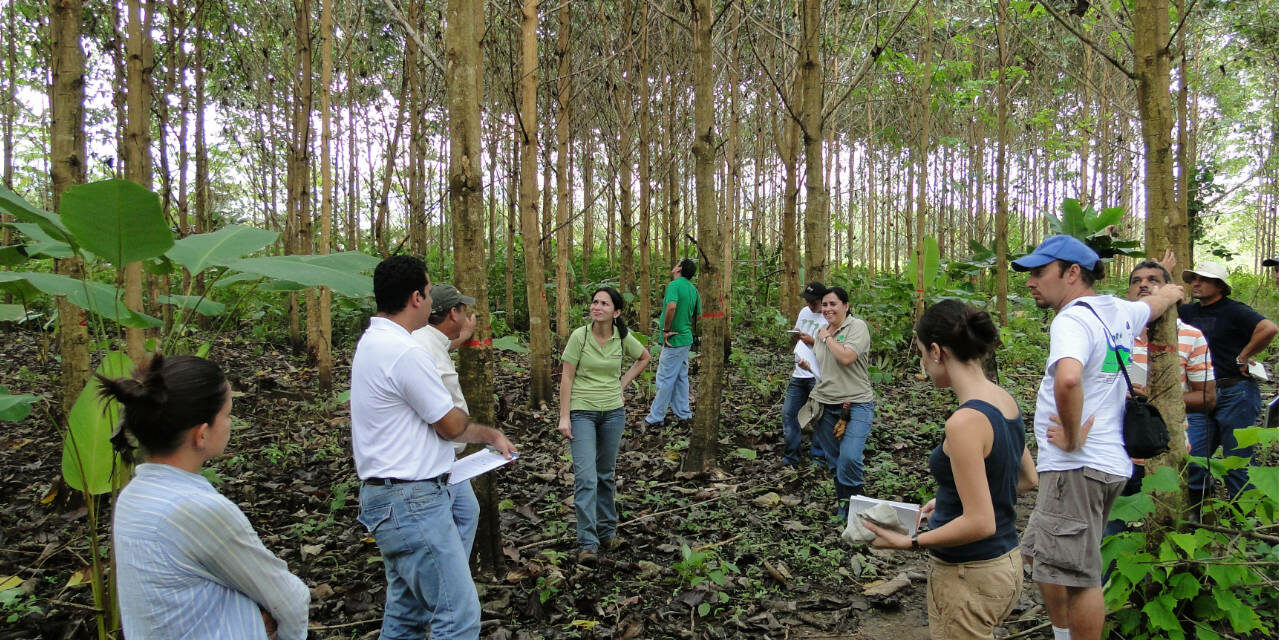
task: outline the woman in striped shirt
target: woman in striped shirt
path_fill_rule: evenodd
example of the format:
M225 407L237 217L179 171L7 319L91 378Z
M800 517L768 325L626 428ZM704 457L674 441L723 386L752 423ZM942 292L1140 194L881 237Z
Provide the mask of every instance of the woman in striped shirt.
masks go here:
M148 461L136 467L135 477L121 492L114 511L113 541L116 556L118 593L124 634L128 639L203 638L301 640L307 636L309 590L283 562L265 548L240 508L216 491L200 471L204 463L222 453L230 436L231 390L222 372L213 362L193 356L162 357L158 354L128 377L114 380L99 376L102 397L123 404L123 419L111 443L128 459L136 445L141 447Z

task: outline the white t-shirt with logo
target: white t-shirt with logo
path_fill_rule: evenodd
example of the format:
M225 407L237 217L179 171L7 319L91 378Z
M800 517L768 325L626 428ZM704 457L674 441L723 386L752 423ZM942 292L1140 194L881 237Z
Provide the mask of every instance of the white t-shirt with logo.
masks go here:
M1034 426L1038 447L1037 471L1064 471L1087 467L1126 478L1132 474L1132 463L1124 448L1122 429L1127 387L1110 344L1118 348L1126 366L1130 366L1134 339L1148 323L1151 308L1143 302L1131 302L1111 296L1086 296L1074 300L1053 319L1050 329L1049 355L1037 398ZM1095 421L1084 443L1078 450L1068 453L1051 444L1046 437L1051 415L1057 415L1054 384L1057 363L1065 358L1072 358L1082 363L1083 406L1081 416L1082 425L1092 415ZM1110 333L1110 343L1104 331L1103 321ZM1081 303L1090 305L1098 317Z
M803 306L799 312L794 328L811 336L816 336L819 329L829 324L820 312L811 311L808 306ZM800 341L795 350L797 358L804 357L811 365L816 366L816 356L811 348ZM797 365L791 376L797 378L814 378L813 373L801 368Z

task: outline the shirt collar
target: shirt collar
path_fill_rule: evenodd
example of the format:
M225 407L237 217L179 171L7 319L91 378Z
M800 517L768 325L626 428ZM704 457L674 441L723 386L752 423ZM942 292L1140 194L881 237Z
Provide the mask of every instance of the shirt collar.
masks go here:
M373 316L370 320L369 330L373 330L394 332L407 337L411 335L404 327L392 320L381 316Z
M423 329L424 333L437 343L447 349L448 346L451 341L448 336L434 326L428 324Z

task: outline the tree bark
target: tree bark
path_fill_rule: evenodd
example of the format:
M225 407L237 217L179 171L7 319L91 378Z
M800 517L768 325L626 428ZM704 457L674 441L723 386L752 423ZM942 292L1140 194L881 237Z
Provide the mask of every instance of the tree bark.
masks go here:
M916 262L915 267L916 288L915 297L915 318L923 315L925 298L924 241L927 204L928 163L931 117L932 48L934 7L933 0L924 0L924 20L917 64L923 64L924 68L918 79L916 102L917 115L916 124L917 139L913 149L915 156L915 227L913 244Z
M294 0L295 18L295 56L292 81L293 97L291 106L292 116L287 174L288 187L286 237L285 245L287 254L311 254L310 155L312 87L310 0ZM289 296L289 328L291 345L298 352L305 345L301 330L301 310L296 292ZM306 344L311 344L313 318L308 317ZM312 288L306 292L308 308L312 308L311 300L315 294Z
M50 0L50 34L52 78L50 102L50 172L53 210L58 211L62 194L70 187L86 181L86 155L84 102L85 58L80 42L83 5L81 0ZM60 394L64 420L90 376L87 322L85 311L58 296L57 304L62 383ZM55 273L81 279L85 277L83 260L78 257L55 260Z
M538 83L537 56L537 37L538 17L536 0L522 0L520 75L520 122L521 144L520 195L521 223L529 317L530 355L530 405L536 407L548 405L552 399L550 335L543 266L539 248L540 237L538 209L536 92Z
M151 152L152 41L151 30L153 8L151 0L146 0L145 11L142 5L143 0L129 0L127 28L127 90L128 118L125 141L125 160L126 178L148 189L152 187ZM135 311L142 312L142 266L140 262L116 266L123 268L125 306ZM141 363L145 354L145 331L140 328L125 328L126 353L134 363Z
M638 250L640 259L636 327L642 333L647 333L650 326L652 295L651 253L650 249L652 197L651 172L651 124L649 80L650 71L648 14L649 4L644 2L640 13L641 19L640 48L637 77L639 89L638 117L639 123L638 156L639 188L639 235Z
M1008 164L1007 159L1009 140L1009 81L1007 69L1010 63L1007 36L1009 0L997 0L997 31L999 62L999 75L997 97L997 122L996 193L997 205L995 226L996 280L996 304L1000 323L1003 327L1008 321L1009 266L1008 261Z
M1173 125L1171 109L1169 51L1165 45L1169 39L1169 0L1137 0L1133 11L1135 68L1144 148L1144 182L1147 212L1146 251L1149 256L1161 256L1166 249L1173 248L1179 264L1187 264L1188 242L1186 219L1173 203L1174 181L1171 132ZM1176 309L1171 308L1148 325L1150 397L1168 424L1176 428L1169 429L1171 439L1169 452L1148 461L1149 470L1168 465L1180 469L1186 458L1185 431L1175 427L1182 423L1185 415L1185 406L1182 399L1177 344ZM1181 513L1185 498L1183 490L1160 495L1156 502L1158 510L1150 526L1166 530Z
M334 0L321 0L320 26L321 70L319 98L321 122L321 164L320 168L321 202L319 219L320 233L316 254L329 255L332 242L333 201L334 191L331 149L332 143L331 116L334 36L333 9ZM332 378L333 362L332 358L331 293L329 287L321 286L315 299L315 314L308 314L314 318L314 340L311 344L311 356L317 364L317 375L320 389L326 393L332 390Z
M800 116L805 156L806 181L805 232L805 264L807 281L823 280L828 269L829 219L827 208L828 195L824 181L822 152L823 134L823 96L821 84L823 71L819 45L823 35L821 24L821 0L804 0L802 8L803 41L800 51L799 80L801 99Z
M706 472L715 466L725 364L726 312L729 298L722 285L720 227L717 212L714 177L716 148L714 103L715 73L713 65L712 34L713 13L710 0L692 0L693 26L694 130L692 151L695 159L695 170L698 234L697 245L702 257L701 277L703 308L701 323L701 360L696 387L696 404L688 450L682 462L682 469L687 472Z
M483 4L466 0L448 0L445 52L449 139L448 199L452 217L456 286L475 300L476 329L470 342L461 348L459 362L459 380L473 420L490 425L495 423L493 360L486 271L484 208L482 193L480 111L480 78L483 71L480 43L484 23ZM482 566L496 575L502 566L501 531L498 525L497 493L490 473L475 482L481 506L481 519L476 546Z
M568 173L569 135L569 120L572 113L570 45L571 29L570 2L561 4L559 12L559 32L557 37L556 54L558 61L558 74L556 86L557 109L556 120L556 209L555 213L556 233L556 332L562 343L567 340L571 321L569 317L569 302L570 294L569 271L570 247L572 235L568 215L571 193L571 181Z

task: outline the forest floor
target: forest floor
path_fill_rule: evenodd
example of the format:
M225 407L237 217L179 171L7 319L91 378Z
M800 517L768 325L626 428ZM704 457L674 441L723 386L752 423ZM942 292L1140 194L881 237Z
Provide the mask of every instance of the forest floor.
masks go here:
M500 351L497 384L503 428L521 450L520 461L497 471L506 569L501 575L476 574L483 608L483 636L491 638L927 638L924 553L858 550L839 539L832 479L814 466L780 466L780 406L792 362L785 347L737 345L722 410L719 469L707 477L687 478L677 471L688 437L672 421L660 428L642 427L648 398L629 391L627 428L618 462L621 549L603 555L595 568L575 564L571 466L566 441L554 430L555 412L528 410L523 357ZM206 474L220 491L241 506L266 545L312 588L312 638L373 638L379 626L385 583L377 547L356 519L358 482L351 459L347 405L336 396L317 395L313 369L281 347L245 336L218 337L210 354L226 371L235 391L233 435L225 455L207 465ZM84 504L60 479L60 435L39 406L32 416L0 433L0 582L13 576L23 582L23 597L2 602L0 638L77 638L94 636L91 590L82 580L89 555ZM932 495L926 454L938 441L953 397L917 378L913 359L878 387L877 415L865 456L868 495L917 503ZM16 393L38 393L51 400L59 367L45 333L9 328L0 342L0 357L11 364L0 371L0 382ZM1031 629L1044 619L1034 588L1027 588L1007 627L1008 634ZM340 364L336 389L346 389L347 370ZM1025 388L1017 393L1025 409L1033 397ZM336 355L339 363L349 363L349 350ZM1023 519L1031 505L1024 495Z

